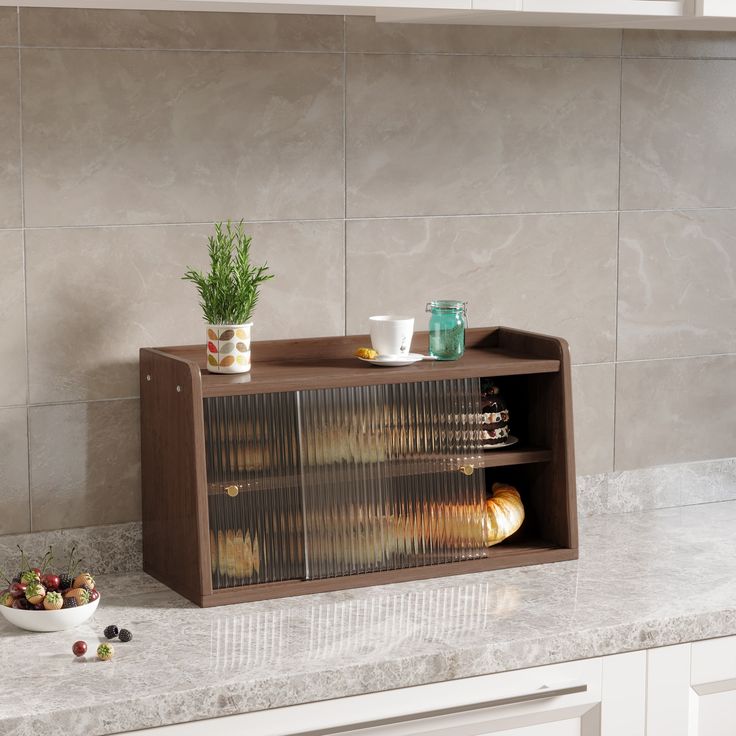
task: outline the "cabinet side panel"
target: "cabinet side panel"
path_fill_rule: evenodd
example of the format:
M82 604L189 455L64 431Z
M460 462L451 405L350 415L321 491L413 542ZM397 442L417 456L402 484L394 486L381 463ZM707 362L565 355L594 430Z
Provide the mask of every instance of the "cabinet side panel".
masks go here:
M141 435L143 503L143 548L144 568L174 589L194 600L212 591L208 580L203 577L206 548L203 543L206 538L207 519L200 486L204 481L201 415L201 387L197 384L198 372L187 363L170 358L155 351L142 350L140 362L141 374Z
M538 498L537 508L541 515L546 539L556 544L576 550L578 546L577 506L572 401L571 366L568 344L564 339L507 328L500 328L498 332L499 345L507 349L539 358L559 360L559 372L530 378L529 402L530 406L529 440L533 443L550 448L553 453L552 462L548 464L535 491Z

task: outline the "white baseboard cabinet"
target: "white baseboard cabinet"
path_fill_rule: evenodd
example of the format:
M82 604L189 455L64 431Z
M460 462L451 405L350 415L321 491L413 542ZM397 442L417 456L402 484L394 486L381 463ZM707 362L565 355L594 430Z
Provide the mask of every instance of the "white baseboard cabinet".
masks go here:
M736 736L736 636L718 639L431 684L150 729L138 732L142 736L205 736L219 731L238 736L412 736Z
M584 660L313 703L146 730L138 733L153 736L203 736L217 732L246 736L302 736L306 734L331 734L335 736L553 736L644 736L646 652L634 652L608 657Z
M733 736L736 732L736 636L653 650L649 651L647 680L648 688L648 736Z

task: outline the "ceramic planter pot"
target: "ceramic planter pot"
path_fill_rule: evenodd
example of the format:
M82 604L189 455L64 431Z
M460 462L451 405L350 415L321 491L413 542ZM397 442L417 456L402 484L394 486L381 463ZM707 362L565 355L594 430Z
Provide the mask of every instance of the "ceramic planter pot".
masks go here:
M207 367L210 372L228 374L249 372L251 367L251 333L252 323L236 325L207 325Z

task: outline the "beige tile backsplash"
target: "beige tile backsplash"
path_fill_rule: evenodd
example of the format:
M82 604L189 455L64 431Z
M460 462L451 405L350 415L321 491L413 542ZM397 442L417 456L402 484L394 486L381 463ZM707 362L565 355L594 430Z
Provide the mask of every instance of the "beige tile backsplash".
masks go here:
M344 20L341 16L231 13L196 13L128 10L111 12L100 9L70 9L48 8L41 12L31 8L20 8L21 43L25 46L57 48L75 48L209 50L342 52Z
M30 531L29 479L28 474L28 440L26 407L0 408L0 510L0 534Z
M712 459L736 456L736 355L726 355L654 361L625 362L617 365L617 389L615 447L615 468L621 470L688 461Z
M20 405L24 406L27 402L27 371L24 272L23 231L19 230L0 230L0 341L0 363L2 367L2 378L0 382L0 406Z
M720 353L736 353L736 210L712 210L661 212L622 212L620 223L618 350L618 359L629 360Z
M615 351L617 218L615 213L597 214L476 217L450 217L352 220L347 223L347 329L351 334L363 331L378 302L390 312L414 315L417 324L426 325L425 305L428 299L463 298L469 302L469 319L472 325L512 324L524 329L562 335L570 342L573 359L581 364L613 361ZM575 294L574 299L560 297Z
M495 57L470 55L390 54L350 54L347 58L347 124L346 128L347 214L352 217L614 210L617 202L620 61L615 59L567 59L547 57Z
M103 520L107 523L124 522L140 518L140 456L139 403L137 399L33 406L29 412L31 522L33 530L50 530L59 528L97 525Z
M166 226L31 229L26 233L29 371L31 404L138 396L138 350L140 346L203 343L204 329L195 286L180 279L185 267L207 268L206 242L210 225L172 225ZM262 223L251 226L254 258L266 261L277 277L263 289L254 332L254 339L342 334L344 329L344 244L342 221L294 222ZM53 353L53 362L44 358Z
M614 469L614 419L616 366L612 363L600 363L596 364L573 366L572 372L575 440L576 454L576 473L581 476L609 472Z
M659 30L628 30L623 36L623 56L628 57L658 57L697 58L736 58L736 34L729 32L664 31Z
M736 35L382 24L358 17L83 10L0 8L0 353L0 533L123 522L140 516L137 351L141 345L200 341L202 324L193 287L179 279L186 265L205 265L205 237L215 219L249 219L256 257L268 260L278 278L266 286L255 319L258 339L364 332L366 317L377 310L410 311L425 325L424 304L429 298L467 298L473 325L502 323L562 335L572 344L577 472L606 489L605 503L591 496L588 511L680 502L680 490L642 500L629 476L636 468L736 456L736 126Z
M19 75L18 50L13 48L0 48L0 221L0 228L13 228L22 226L21 187L21 151L20 138Z
M18 42L18 22L16 9L12 7L0 7L0 46L16 46Z
M337 218L343 215L343 60L339 54L195 52L95 50L23 49L22 60L25 217L28 226L203 222L238 217L246 211L251 220Z
M624 59L622 63L621 208L633 210L714 207L733 207L736 202L736 140L736 80L734 60L648 59Z
M593 57L606 56L619 57L621 47L621 30L609 29L540 28L419 24L377 23L370 17L349 16L345 18L346 28L346 48L348 52L478 54L491 55Z

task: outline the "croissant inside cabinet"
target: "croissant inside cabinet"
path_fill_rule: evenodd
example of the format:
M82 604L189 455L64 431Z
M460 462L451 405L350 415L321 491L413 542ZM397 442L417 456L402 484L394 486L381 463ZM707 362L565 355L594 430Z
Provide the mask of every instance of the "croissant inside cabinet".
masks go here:
M140 351L144 570L197 604L209 606L577 558L577 528L569 356L565 340L501 327L467 330L465 355L456 362L423 361L408 367L378 368L355 359L354 350L370 342L366 336L254 342L252 372L238 375L209 374L205 367L205 346L145 348ZM414 336L413 349L427 353L427 333Z

